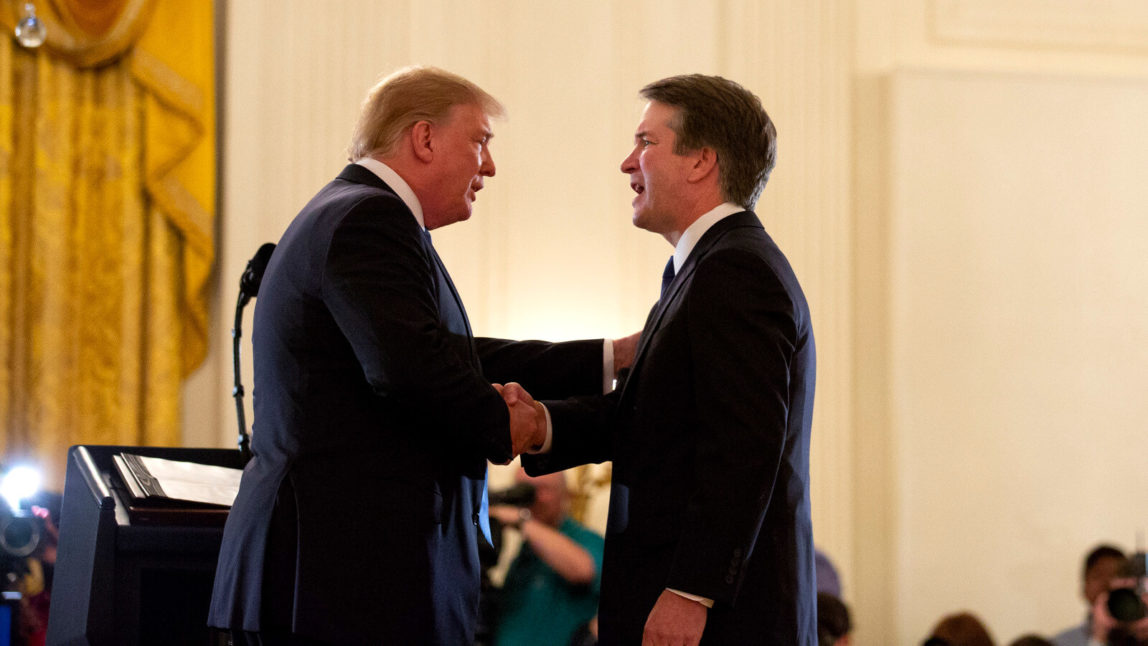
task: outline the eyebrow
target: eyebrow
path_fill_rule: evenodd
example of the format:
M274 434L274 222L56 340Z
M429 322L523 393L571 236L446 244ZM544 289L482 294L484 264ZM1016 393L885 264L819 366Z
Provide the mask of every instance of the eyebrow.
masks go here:
M634 139L642 139L647 137L651 134L647 131L645 130L637 132L634 136Z

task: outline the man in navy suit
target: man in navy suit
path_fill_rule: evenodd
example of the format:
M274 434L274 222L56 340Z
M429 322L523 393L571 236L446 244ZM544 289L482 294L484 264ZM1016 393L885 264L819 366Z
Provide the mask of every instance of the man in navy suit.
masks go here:
M480 580L477 535L487 529L484 505L487 460L501 464L544 442L545 428L536 415L538 405L523 397L508 405L491 382L517 381L542 397L601 392L612 344L603 340L557 344L474 339L460 298L431 241L429 231L469 218L476 195L496 169L490 152L491 120L503 107L487 93L461 77L433 68L407 68L380 82L368 95L350 149L351 163L304 207L282 236L263 278L254 318L254 449L224 531L209 619L210 625L230 631L236 644L470 644L474 637ZM633 349L618 345L619 367Z
M809 468L810 431L815 379L815 349L808 305L793 271L752 210L774 165L776 132L759 99L737 84L719 77L693 75L668 78L648 85L641 92L648 102L635 135L635 146L620 168L631 179L634 225L663 236L675 249L663 276L663 292L647 319L630 374L610 395L545 402L552 422L547 453L524 456L523 463L532 475L592 461L614 460L599 612L600 644L605 646L645 644L814 645L817 638L815 572L810 507ZM523 394L515 387L503 392L510 402Z

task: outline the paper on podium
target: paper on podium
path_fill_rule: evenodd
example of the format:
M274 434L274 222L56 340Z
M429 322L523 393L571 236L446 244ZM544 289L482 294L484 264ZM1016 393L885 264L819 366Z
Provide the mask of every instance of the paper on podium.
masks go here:
M231 507L238 492L242 470L233 468L135 455L123 454L134 462L138 461L159 487L161 496L174 499Z

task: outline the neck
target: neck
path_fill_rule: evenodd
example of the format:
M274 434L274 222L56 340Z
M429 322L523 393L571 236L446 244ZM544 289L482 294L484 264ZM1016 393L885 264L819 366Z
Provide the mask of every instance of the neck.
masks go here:
M686 211L687 215L679 219L674 230L663 233L663 237L675 248L686 230L702 216L725 202L719 195L711 195L706 197L693 200Z

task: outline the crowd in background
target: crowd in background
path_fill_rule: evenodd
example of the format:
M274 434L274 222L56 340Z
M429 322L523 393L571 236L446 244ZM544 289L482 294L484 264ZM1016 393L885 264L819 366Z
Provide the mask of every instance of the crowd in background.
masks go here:
M1007 642L1008 646L1142 646L1148 643L1148 609L1145 605L1145 554L1126 555L1120 548L1102 543L1088 552L1082 565L1081 594L1086 605L1081 621L1051 636L1029 633ZM997 646L990 630L980 618L970 611L959 611L942 617L923 640L922 646ZM819 577L819 646L849 646L852 626L847 608L837 595L824 591Z
M1080 593L1085 606L1079 621L1053 635L1043 635L1032 632L1017 637L1008 642L996 642L988 626L974 613L962 610L941 617L921 642L922 646L1059 646L1140 646L1148 644L1148 623L1141 582L1144 576L1144 553L1127 555L1117 546L1102 544L1090 550L1083 560ZM851 646L854 626L853 619L843 598L839 574L828 556L818 550L816 559L818 597L817 601L819 646ZM577 630L570 623L570 614L563 611L553 612L554 621L562 624L564 640L553 643L574 646L591 646L595 643L591 611L583 603ZM593 598L596 576L569 585L573 594L582 599ZM529 629L517 624L514 631L526 630L522 636L550 634L552 629L545 618L537 616ZM519 559L537 559L527 542ZM522 524L511 522L507 524L521 531ZM566 498L563 492L554 497L555 502ZM510 591L521 583L511 580ZM600 559L600 550L594 559Z

